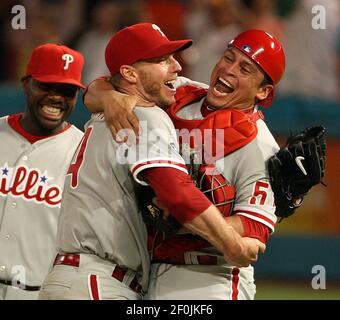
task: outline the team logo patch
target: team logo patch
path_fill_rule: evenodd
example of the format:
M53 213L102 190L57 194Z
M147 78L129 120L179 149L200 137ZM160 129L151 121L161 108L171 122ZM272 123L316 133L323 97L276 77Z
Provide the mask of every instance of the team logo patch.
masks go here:
M250 53L252 52L252 48L248 45L246 45L248 44L242 45L242 48L245 52Z

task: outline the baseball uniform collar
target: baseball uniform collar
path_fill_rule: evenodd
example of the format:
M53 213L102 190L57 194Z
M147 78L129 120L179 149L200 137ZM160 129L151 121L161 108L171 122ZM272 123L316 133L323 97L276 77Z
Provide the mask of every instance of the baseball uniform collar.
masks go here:
M49 136L37 136L33 135L26 131L24 129L20 123L19 121L22 117L22 113L17 113L19 114L9 115L8 118L8 123L11 128L26 139L26 140L32 144L38 141L55 135L60 134L65 131L72 126L68 123L64 129L60 132L56 134Z

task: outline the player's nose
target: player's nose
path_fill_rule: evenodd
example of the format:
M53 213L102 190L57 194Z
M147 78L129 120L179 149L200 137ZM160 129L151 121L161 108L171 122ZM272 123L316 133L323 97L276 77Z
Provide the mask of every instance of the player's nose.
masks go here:
M236 62L232 63L227 65L229 66L226 67L226 72L227 70L228 75L235 77L236 77L238 66Z
M56 103L60 104L61 103L65 103L66 99L64 95L56 91L50 90L47 95L47 97L52 103Z
M182 68L179 62L172 56L171 58L170 56L171 62L172 72L177 73L181 72L182 70Z

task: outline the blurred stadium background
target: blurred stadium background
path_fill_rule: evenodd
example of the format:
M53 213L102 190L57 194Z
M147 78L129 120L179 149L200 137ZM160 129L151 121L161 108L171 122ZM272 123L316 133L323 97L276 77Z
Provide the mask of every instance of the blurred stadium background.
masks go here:
M88 83L96 77L107 73L103 57L106 44L112 34L124 26L143 21L150 21L159 25L171 39L189 37L195 40L194 46L179 57L183 67L183 75L208 83L210 71L225 48L228 41L241 31L248 28L257 28L265 30L279 38L284 45L287 57L287 67L285 76L279 86L275 103L271 109L265 111L267 123L282 145L289 134L314 124L322 124L327 128L328 146L327 173L325 179L328 188L320 186L313 189L295 216L279 224L267 247L267 251L256 265L257 299L340 299L340 152L340 2L336 0L182 0L127 0L123 1L57 0L39 0L13 1L1 0L0 5L1 26L0 49L0 116L21 111L25 105L25 100L20 88L20 78L24 73L24 68L31 50L37 45L48 42L56 42L66 44L82 52L86 60L83 82ZM26 29L14 30L11 23L14 15L10 10L19 3L26 8ZM313 277L312 268L318 265L324 266L326 273L326 289L314 290L311 285ZM79 99L76 110L70 121L82 128L89 115Z

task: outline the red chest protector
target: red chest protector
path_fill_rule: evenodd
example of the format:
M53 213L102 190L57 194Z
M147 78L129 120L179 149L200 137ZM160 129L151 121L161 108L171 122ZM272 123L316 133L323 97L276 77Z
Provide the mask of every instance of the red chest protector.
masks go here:
M188 120L180 118L176 115L178 111L189 104L198 101L207 94L207 90L191 86L183 86L177 90L176 97L176 101L167 111L174 124L175 128L179 130L179 142L183 143L184 138L190 141L190 148L199 149L203 152L205 163L214 163L215 161L240 148L247 144L255 138L257 134L257 130L256 121L261 118L263 119L263 115L260 111L255 113L248 114L244 112L234 109L220 109L207 115L204 119L198 120Z

